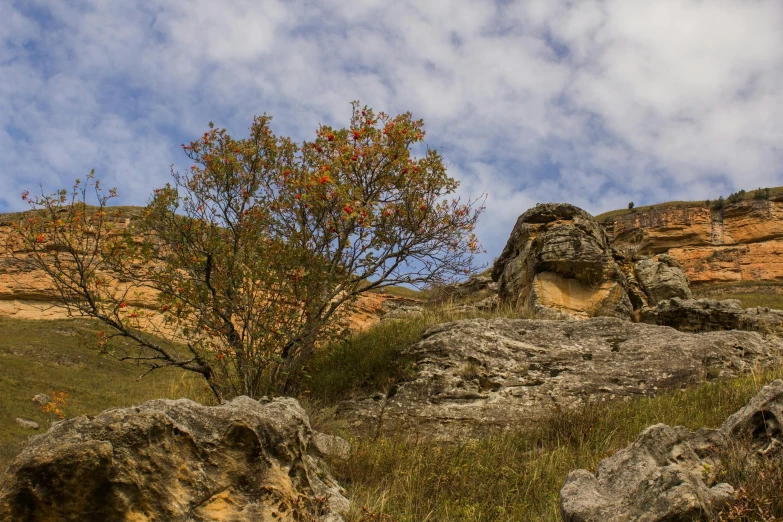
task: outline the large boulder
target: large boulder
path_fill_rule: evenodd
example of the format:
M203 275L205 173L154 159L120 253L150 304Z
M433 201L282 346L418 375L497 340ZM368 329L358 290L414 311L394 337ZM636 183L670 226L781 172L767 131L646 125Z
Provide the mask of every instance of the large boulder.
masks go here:
M695 334L680 332L671 328L635 323L614 318L594 318L583 321L499 319L463 320L431 327L418 342L403 352L414 364L415 377L384 392L342 402L337 414L359 431L408 430L447 439L478 435L486 431L521 426L548 416L554 411L585 403L654 395L662 390L675 389L704 380L736 375L756 367L774 365L783 353L783 340L753 332L730 331Z
M682 427L671 427L661 424L646 428L634 443L600 462L595 473L582 469L570 472L560 494L561 515L566 522L623 522L629 520L651 522L714 520L717 511L734 501L734 486L725 483L715 484L722 467L721 457L733 449L732 444L748 442L757 450L745 458L781 458L783 454L783 380L777 380L762 389L748 404L726 420L720 430L706 429L691 432Z
M631 318L632 307L625 288L625 277L615 261L605 232L590 214L570 204L540 204L521 214L502 253L493 266L492 279L500 284L498 290L501 304L531 309L545 316L566 315L582 318L600 316Z
M560 507L564 522L625 522L629 521L652 522L706 520L733 500L734 489L726 483L715 484L721 451L726 445L725 435L719 430L703 429L693 433L682 427L671 427L658 423L644 430L635 442L600 462L595 473L582 469L570 472L560 494Z
M11 522L60 521L100 522L118 520L139 522L156 520L221 521L268 520L292 521L297 520L340 521L349 504L341 489L323 468L321 461L307 452L313 434L307 416L294 399L280 399L263 403L242 396L221 406L207 407L188 400L155 400L130 408L110 410L93 417L83 416L56 423L47 433L32 440L6 471L0 483L0 520Z
M688 281L679 263L672 257L665 254L660 254L657 261L650 258L644 258L638 261L633 268L637 280L643 289L650 305L655 305L662 300L672 298L691 299L692 295Z
M729 330L733 329L750 330L771 333L779 331L783 322L783 311L759 307L743 309L739 300L728 299L720 301L708 298L694 299L671 298L660 301L655 307L645 307L640 312L641 321L646 323L673 327L683 331L696 332L716 330Z

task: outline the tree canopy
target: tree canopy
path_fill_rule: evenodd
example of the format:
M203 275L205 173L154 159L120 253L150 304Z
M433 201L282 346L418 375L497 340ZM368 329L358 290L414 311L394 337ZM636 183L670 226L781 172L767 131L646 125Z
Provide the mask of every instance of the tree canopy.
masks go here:
M353 103L350 125L342 130L320 125L313 140L298 144L289 138L274 136L269 115L254 117L248 138L236 139L212 124L202 137L181 146L193 165L183 172L172 169L172 182L155 190L147 206L130 227L119 227L108 204L117 191L104 192L92 174L85 183L77 182L73 190L26 199L37 212L17 223L14 250L16 257L45 271L72 312L97 318L109 327L101 342L107 352L121 358L141 361L151 369L172 365L204 375L218 399L241 394L252 396L290 391L301 375L302 362L342 333L341 320L359 294L390 285L435 285L474 272L473 257L481 248L472 231L484 207L482 198L462 202L455 194L459 183L447 174L441 155L429 148L418 158L411 152L424 138L424 124L407 113L393 117ZM155 314L131 305L133 291L154 290L159 303ZM111 339L118 336L134 339L136 351L112 349Z

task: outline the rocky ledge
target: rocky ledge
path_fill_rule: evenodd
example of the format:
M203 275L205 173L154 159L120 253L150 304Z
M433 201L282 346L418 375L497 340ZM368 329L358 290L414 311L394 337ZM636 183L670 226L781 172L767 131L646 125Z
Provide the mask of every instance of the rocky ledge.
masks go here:
M306 414L294 399L286 398L262 403L243 396L223 405L210 408L185 399L149 401L136 407L106 411L95 417L83 416L56 423L46 434L33 439L0 478L0 520L11 522L48 521L131 521L136 522L185 520L195 522L262 520L340 522L349 505L346 497L316 455L335 448L344 454L346 442L312 432Z
M421 340L403 353L415 363L415 379L393 386L388 392L342 402L337 413L360 432L410 430L444 439L478 435L490 430L522 427L555 411L585 403L655 395L658 391L680 388L700 381L732 376L779 362L783 353L783 341L776 337L753 332L725 331L696 334L680 332L672 328L635 323L614 318L594 318L581 321L506 319L470 319L434 326L425 332Z
M759 331L769 333L780 333L783 322L783 311L763 307L747 308L742 308L741 301L730 299L720 301L708 298L696 299L686 299L672 298L660 302L654 307L646 307L641 310L640 315L642 322L672 327L682 331L697 332L716 330L730 330L734 329Z

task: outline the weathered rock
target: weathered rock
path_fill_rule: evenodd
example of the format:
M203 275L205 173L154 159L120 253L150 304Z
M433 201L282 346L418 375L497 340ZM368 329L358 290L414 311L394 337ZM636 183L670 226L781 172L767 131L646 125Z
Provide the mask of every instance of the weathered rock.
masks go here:
M686 300L675 298L660 301L655 308L649 307L641 310L641 321L647 323L673 327L679 330L693 332L716 330L729 330L734 329L759 331L769 333L779 330L783 321L783 311L760 307L743 309L740 301L731 299L719 301L707 298Z
M381 317L381 322L395 320L409 319L421 317L424 315L424 310L422 306L416 305L409 305L405 304L397 306L388 309Z
M517 427L548 416L554 409L571 407L583 403L654 395L661 390L679 388L702 380L737 375L754 367L775 365L783 354L783 340L753 332L730 331L695 334L679 332L671 328L634 323L614 318L594 318L583 321L561 321L510 319L470 319L435 326L427 330L420 341L406 350L405 355L412 358L416 375L411 381L400 383L393 393L356 399L342 403L337 413L360 431L409 429L447 439L476 435L492 429Z
M28 429L37 430L40 428L39 424L36 422L28 419L22 418L16 418L15 420L18 424L24 428Z
M613 257L607 236L590 214L570 204L540 204L520 215L502 253L493 266L492 279L499 283L499 297L501 305L508 305L545 312L551 310L580 317L607 316L630 318L632 309L625 287L626 279Z
M783 455L783 380L777 380L762 389L747 405L729 417L719 430L703 429L693 433L682 427L673 428L660 424L647 428L634 443L600 462L594 475L586 470L575 470L570 473L561 492L560 504L562 517L567 522L618 522L632 520L649 522L683 520L712 520L717 511L733 501L734 488L728 484L715 484L715 480L721 469L720 456L726 452L730 443L747 440L758 450L758 455L769 457Z
M725 433L735 439L749 437L753 446L763 455L783 455L783 380L778 379L765 387L755 396L751 399L747 405L727 419L721 428Z
M658 424L645 429L634 443L600 462L595 474L585 470L571 471L560 494L561 514L565 522L625 522L629 521L650 522L706 520L733 500L734 488L724 483L715 485L720 451L727 443L721 430L703 429L693 433L682 427L670 427L663 424Z
M95 417L82 416L56 423L45 435L34 438L11 464L0 482L0 520L11 522L33 521L186 520L190 521L303 520L341 521L348 504L339 487L307 452L312 434L307 416L294 399L279 399L263 404L244 396L220 406L206 407L185 399L149 401L134 408L109 410Z
M688 281L679 263L670 255L660 254L657 261L649 258L640 259L635 265L634 272L637 280L648 298L649 304L654 305L663 300L675 297L685 299L691 299L692 295Z
M44 394L36 394L36 395L32 397L32 402L33 402L41 406L45 405L50 401L50 397L48 395Z
M438 287L435 292L435 301L444 301L450 299L463 299L483 292L488 293L496 293L498 289L498 284L493 281L491 277L486 275L474 274L465 281Z
M349 442L340 437L326 434L319 432L315 432L311 438L311 442L310 446L315 454L322 457L339 459L340 460L346 460L350 455L351 447Z

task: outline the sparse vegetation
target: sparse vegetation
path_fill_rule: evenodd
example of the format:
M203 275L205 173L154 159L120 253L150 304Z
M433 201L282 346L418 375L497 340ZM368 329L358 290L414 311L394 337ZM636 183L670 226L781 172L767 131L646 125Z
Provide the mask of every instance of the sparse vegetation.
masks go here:
M487 196L466 200L455 195L460 182L449 176L441 156L430 147L418 158L411 151L424 141L424 123L407 112L394 117L353 102L348 129L319 125L314 140L300 144L272 132L270 116L254 117L248 138L235 139L211 123L203 136L181 147L193 165L182 173L172 168L172 181L155 191L140 218L129 227L118 226L108 202L118 196L115 188L103 192L92 171L84 184L77 179L71 191L21 195L33 211L27 218L11 222L7 251L16 261L44 274L55 290L54 294L70 311L102 321L101 348L120 359L145 364L150 371L173 366L203 376L218 401L242 395L290 394L302 376L302 368L318 346L326 346L342 335L341 320L361 293L394 285L431 285L450 281L476 271L473 256L483 250L473 232ZM155 313L132 306L131 298L143 290L153 290L158 302ZM111 340L132 340L133 349L121 351ZM94 200L98 207L94 212L86 204ZM173 345L188 347L184 355Z
M553 413L552 417L538 426L493 436L479 441L467 441L454 445L410 439L404 434L375 440L354 440L352 459L336 466L337 477L348 490L353 501L354 521L360 521L363 513L385 515L398 522L428 520L471 521L559 521L559 492L569 471L576 468L594 469L598 462L633 441L644 428L656 423L685 426L691 429L720 426L729 415L744 405L765 383L783 375L783 371L705 384L687 390L671 392L656 397ZM771 488L763 486L754 471L740 466L738 459L725 473L726 479L733 478L736 485L746 484L747 505L764 504L777 516L783 515L780 506L765 501L771 497ZM782 476L781 464L771 465L767 473ZM724 518L724 520L757 520L749 518Z
M738 282L714 284L693 288L695 298L705 297L718 300L731 299L736 299L740 300L744 308L762 307L783 310L783 283L772 281L736 281Z
M708 199L703 201L673 201L652 205L623 209L612 210L595 216L599 222L603 222L612 220L624 215L630 214L632 211L640 213L652 210L659 210L667 208L679 209L694 208L712 208L719 204L716 200L712 200ZM783 194L783 186L768 188L761 188L749 192L743 191L743 200L754 199L769 199Z
M352 499L351 521L482 521L559 520L559 492L570 469L594 469L598 462L633 441L645 427L660 422L692 428L718 426L766 383L783 375L782 370L725 381L718 381L650 398L584 407L571 411L553 411L550 418L536 425L474 441L451 444L412 439L404 433L373 439L354 439L351 459L333 463L331 468ZM29 399L35 394L59 388L70 393L67 417L163 396L174 397L184 395L210 401L212 395L203 383L171 368L135 381L141 370L98 355L91 347L97 322L82 320L60 321L27 321L0 319L4 335L0 342L0 394L11 399L2 403L0 467L5 466L31 433L12 423L15 416L27 417L48 426L45 414ZM358 390L387 392L395 383L410 377L412 366L399 355L402 349L419 338L428 326L465 316L451 311L440 309L417 319L384 323L335 346L333 350L320 351L299 391L315 417L328 416L336 402ZM761 506L776 517L782 514L766 482L737 458L728 464L723 476L742 488L742 505L749 510ZM783 477L781 468L766 466L763 477ZM726 512L722 520L762 520ZM478 315L489 316L514 316L511 310Z

